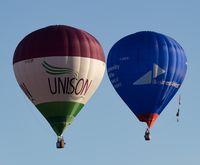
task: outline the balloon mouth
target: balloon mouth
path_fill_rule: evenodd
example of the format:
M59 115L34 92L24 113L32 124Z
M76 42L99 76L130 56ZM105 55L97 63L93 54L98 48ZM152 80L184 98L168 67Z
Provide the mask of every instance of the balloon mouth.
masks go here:
M144 114L136 116L138 117L138 119L142 122L146 122L148 127L148 128L152 128L153 125L159 115L160 114L154 113L152 114Z

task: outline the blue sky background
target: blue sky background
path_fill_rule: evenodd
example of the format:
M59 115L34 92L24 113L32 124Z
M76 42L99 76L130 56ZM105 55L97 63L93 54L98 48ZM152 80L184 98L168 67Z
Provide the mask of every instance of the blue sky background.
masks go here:
M128 165L146 165L144 164L153 165L178 165L199 164L200 133L198 127L200 114L199 107L200 89L199 85L200 77L199 53L200 23L199 19L200 13L199 7L200 3L198 0L183 1L181 0L167 0L169 1L155 0L148 1L142 0L125 0L121 1L111 0L103 0L99 1L89 0L48 0L5 0L0 2L0 85L1 114L0 119L0 165L23 165L27 164L32 165L40 165L44 164L53 165L58 164L83 165L119 165L123 164ZM149 142L144 141L143 137L146 126L144 123L139 122L113 89L106 73L102 82L96 93L84 107L70 127L65 132L66 148L62 150L55 149L56 136L48 124L20 89L15 79L12 64L13 53L17 45L24 36L37 29L53 24L64 24L84 29L96 37L102 45L106 56L114 43L124 36L138 31L147 30L156 31L170 36L178 41L182 46L187 54L188 62L188 71L184 82L179 92L182 96L181 114L179 123L176 122L176 116L178 95L176 95L157 120L152 130L152 140Z

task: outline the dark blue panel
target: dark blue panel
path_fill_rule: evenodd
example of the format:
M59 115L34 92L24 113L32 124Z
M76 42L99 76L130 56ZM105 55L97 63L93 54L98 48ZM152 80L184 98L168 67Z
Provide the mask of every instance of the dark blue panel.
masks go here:
M118 41L111 49L108 56L107 63L107 70L109 78L115 89L119 95L129 107L136 116L155 113L160 114L162 111L172 98L180 87L182 83L186 73L187 67L187 63L184 51L182 47L173 39L169 37L159 33L153 32L140 32L126 36Z

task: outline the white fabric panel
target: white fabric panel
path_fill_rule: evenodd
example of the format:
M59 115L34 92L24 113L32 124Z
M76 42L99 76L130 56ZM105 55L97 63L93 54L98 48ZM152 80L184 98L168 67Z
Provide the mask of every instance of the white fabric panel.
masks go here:
M84 57L60 56L58 57L44 57L21 61L14 64L14 70L16 77L17 81L31 101L36 105L42 103L48 102L69 101L79 102L80 103L85 104L95 91L99 85L103 77L105 69L105 63L99 60ZM58 66L61 69L57 69Z

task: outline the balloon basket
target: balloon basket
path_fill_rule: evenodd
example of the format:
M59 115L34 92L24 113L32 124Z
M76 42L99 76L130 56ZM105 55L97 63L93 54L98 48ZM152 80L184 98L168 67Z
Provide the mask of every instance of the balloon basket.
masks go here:
M64 139L63 137L59 137L57 138L56 147L59 149L64 148L65 144Z
M146 129L144 137L146 141L150 141L151 139L150 131L147 127L147 131Z

